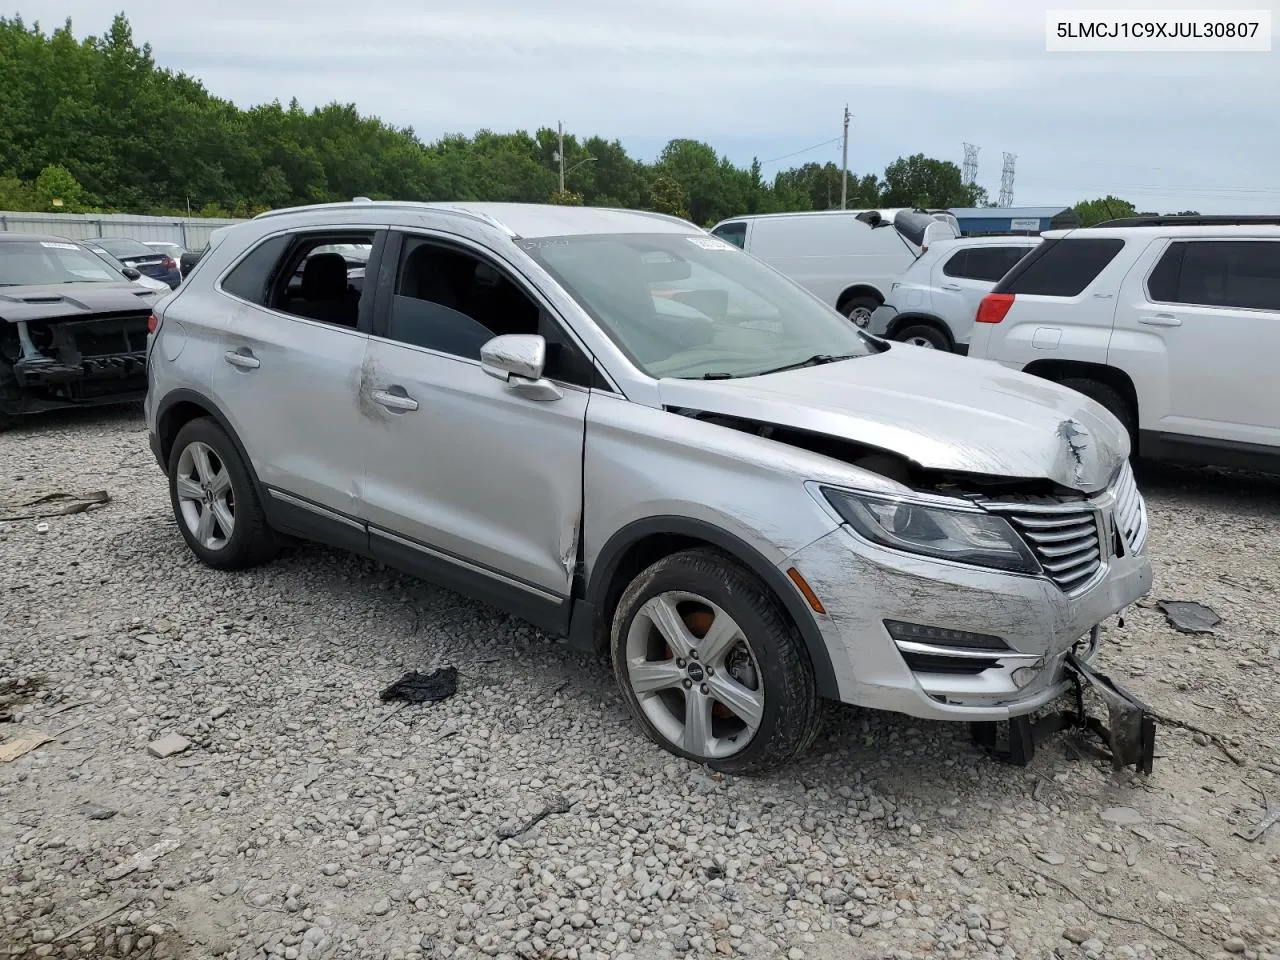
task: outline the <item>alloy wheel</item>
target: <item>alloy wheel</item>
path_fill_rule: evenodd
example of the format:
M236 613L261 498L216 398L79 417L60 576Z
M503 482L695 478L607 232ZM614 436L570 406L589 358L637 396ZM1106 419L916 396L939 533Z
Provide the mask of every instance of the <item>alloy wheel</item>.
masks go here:
M189 531L201 545L210 550L223 549L233 534L235 523L235 501L230 475L226 465L210 445L194 440L183 449L178 461L175 484L181 515Z

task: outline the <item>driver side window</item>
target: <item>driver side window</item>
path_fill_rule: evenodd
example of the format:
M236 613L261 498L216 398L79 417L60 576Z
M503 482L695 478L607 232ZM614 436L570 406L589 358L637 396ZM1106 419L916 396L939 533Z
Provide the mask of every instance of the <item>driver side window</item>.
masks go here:
M387 337L392 340L479 362L481 346L496 336L510 334L539 334L546 340L546 378L587 388L593 385L594 365L557 323L524 289L494 264L461 249L423 238L406 237L400 253L393 295L387 317Z

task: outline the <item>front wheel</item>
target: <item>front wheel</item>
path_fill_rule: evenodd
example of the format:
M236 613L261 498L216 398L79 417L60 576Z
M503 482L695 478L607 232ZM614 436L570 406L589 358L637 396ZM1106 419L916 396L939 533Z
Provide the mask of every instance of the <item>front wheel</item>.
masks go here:
M246 467L227 434L212 419L202 418L187 423L177 434L169 460L169 478L172 507L181 533L191 550L206 564L220 570L244 569L265 562L279 551L278 541L267 524L259 497Z
M613 669L631 713L650 738L670 752L728 773L756 772L789 761L810 745L818 730L819 706L812 669L799 634L768 587L730 558L712 550L696 549L671 555L643 571L624 592L612 622Z

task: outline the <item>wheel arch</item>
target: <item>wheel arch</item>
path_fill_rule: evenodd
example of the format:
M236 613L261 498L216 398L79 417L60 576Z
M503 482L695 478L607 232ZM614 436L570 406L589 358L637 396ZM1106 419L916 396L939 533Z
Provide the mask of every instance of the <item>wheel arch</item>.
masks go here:
M226 415L217 403L197 391L186 389L180 389L167 394L157 407L155 439L155 451L163 469L167 471L173 444L182 428L191 421L204 417L214 420L230 440L255 485L261 489L261 485L252 461Z
M886 332L886 336L891 339L895 337L900 330L912 325L925 325L936 329L944 335L953 349L956 342L953 334L948 324L937 315L921 312L909 312L897 315Z
M726 554L757 576L775 595L787 616L800 632L813 670L818 693L823 697L839 699L838 685L826 642L803 598L783 573L753 547L734 534L705 521L676 516L656 516L635 521L615 532L598 554L586 583L584 601L594 620L589 638L583 637L597 654L607 651L610 626L618 601L628 585L640 571L661 559L682 550L700 547L712 547Z
M858 297L868 297L876 300L879 305L885 303L885 295L874 286L866 283L860 283L848 286L841 292L836 302L837 309L843 312L849 301Z
M1135 385L1127 373L1116 367L1102 364L1080 361L1052 359L1035 360L1023 368L1023 372L1056 382L1068 379L1091 379L1108 386L1117 391L1130 406L1134 416L1136 426L1139 422L1140 405Z

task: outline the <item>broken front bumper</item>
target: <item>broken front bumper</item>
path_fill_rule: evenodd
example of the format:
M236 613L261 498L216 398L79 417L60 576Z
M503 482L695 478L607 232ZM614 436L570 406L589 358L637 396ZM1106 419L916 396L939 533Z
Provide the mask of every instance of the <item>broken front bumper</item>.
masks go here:
M28 413L68 406L119 402L142 398L146 389L146 315L127 315L76 321L16 323L0 331L0 381L0 413Z
M930 719L972 722L1001 721L1036 712L1074 689L1067 657L1073 653L1087 666L1096 651L1089 639L1095 627L1148 593L1153 577L1148 559L1142 553L1110 558L1089 588L1072 597L1046 578L1006 573L927 559L874 546L843 526L793 555L783 565L797 568L827 610L815 617L827 643L842 702ZM914 637L904 638L901 627L914 628Z

